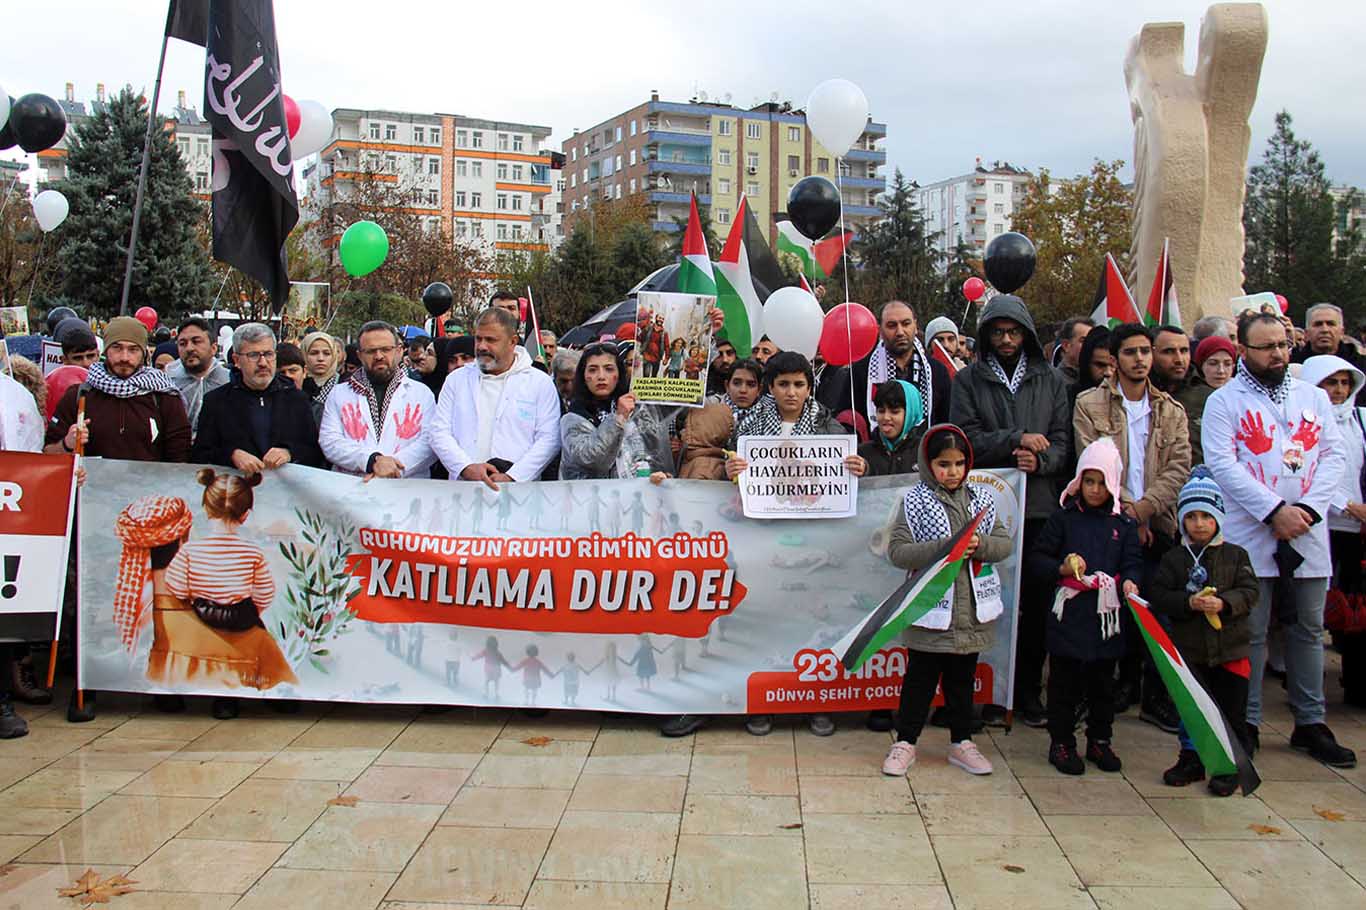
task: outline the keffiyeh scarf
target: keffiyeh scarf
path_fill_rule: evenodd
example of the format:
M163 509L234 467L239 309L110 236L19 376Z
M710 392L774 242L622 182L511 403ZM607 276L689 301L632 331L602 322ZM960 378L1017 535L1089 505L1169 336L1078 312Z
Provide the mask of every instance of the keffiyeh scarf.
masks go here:
M719 401L730 409L734 420L734 424L738 427L744 419L753 409L754 405L746 408L738 406L727 393L723 393Z
M1257 379L1248 368L1245 361L1240 360L1236 374L1244 378L1254 391L1259 391L1279 407L1284 405L1289 393L1291 376L1287 368L1282 382L1274 386L1268 386Z
M903 506L907 524L915 541L920 543L951 537L953 532L945 505L930 486L922 482L917 484L904 495ZM988 534L995 525L996 517L994 496L984 487L968 484L966 488L969 497L971 515L986 512L978 528Z
M870 356L867 389L866 413L870 423L876 422L876 410L873 401L878 387L886 381L903 378L898 375L897 364L883 342L879 342ZM909 366L909 377L904 377L914 384L919 391L927 422L933 409L933 371L921 341L917 337L914 341L914 351Z
M113 617L124 646L131 652L134 648L140 617L143 612L151 549L179 540L188 532L192 522L192 515L185 500L177 497L146 496L132 502L116 517L115 535L122 543L114 594Z
M1027 356L1022 350L1012 376L1007 376L1003 366L995 354L989 354L986 359L994 373L1008 388L1012 395L1016 395L1026 373Z
M317 402L325 403L329 394L337 384L339 377L337 373L333 373L322 385L317 387L316 393L312 399Z
M117 377L109 371L103 361L97 361L89 366L86 382L92 389L116 398L126 399L150 393L178 391L163 371L144 366L125 379Z
M747 412L742 421L737 417L737 438L745 436L781 436L783 422L775 401L770 395L765 395ZM820 407L813 396L806 401L802 412L791 431L792 436L816 435L817 430L816 422Z
M1102 572L1082 576L1080 580L1068 577L1063 578L1058 586L1052 611L1056 619L1061 623L1065 604L1078 594L1087 591L1097 591L1097 610L1102 640L1107 640L1118 634L1120 629L1120 609L1121 605L1117 583L1113 577Z
M352 373L347 381L351 388L367 400L377 439L383 428L383 418L387 413L388 407L400 384L405 378L397 371L386 387L382 401L378 400L373 386L365 369L358 369Z

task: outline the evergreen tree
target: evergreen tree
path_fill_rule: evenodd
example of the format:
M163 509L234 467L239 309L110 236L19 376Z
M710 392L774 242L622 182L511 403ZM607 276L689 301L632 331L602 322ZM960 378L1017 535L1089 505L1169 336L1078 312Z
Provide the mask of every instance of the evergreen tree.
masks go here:
M722 242L715 233L715 227L710 215L710 207L699 203L698 207L699 221L710 258L713 262L718 261L722 248ZM674 262L682 258L682 245L689 219L687 215L674 215L671 220L678 229L671 234L666 249L667 261Z
M961 332L969 333L975 321L962 290L963 282L972 277L983 277L981 260L975 249L960 237L946 266L944 280L944 289L937 308L927 312L923 318L927 320L938 315L945 315L952 319ZM969 318L963 318L966 310Z
M858 287L850 291L853 297L874 307L882 301L897 299L909 302L919 313L942 299L942 254L934 245L935 236L927 231L925 218L917 205L914 187L897 168L889 192L878 201L883 216L864 230L854 252L860 267L857 277Z
M1300 324L1306 307L1318 301L1332 300L1340 290L1334 268L1333 231L1335 208L1322 160L1309 142L1296 139L1290 113L1282 111L1276 115L1276 129L1267 144L1261 163L1249 170L1243 220L1245 232L1244 285L1247 292L1272 291L1283 294L1290 302L1292 318Z
M619 300L633 287L653 272L671 261L670 257L662 250L656 236L648 225L636 223L624 226L618 233L613 246L612 255L616 291Z
M148 111L143 99L126 87L103 108L68 133L67 178L55 185L68 199L71 212L61 232L57 257L64 295L82 302L82 314L109 317L118 313ZM193 196L193 185L163 118L158 116L154 130L128 312L145 305L154 307L166 322L206 305L212 292L208 255L199 238L208 213Z

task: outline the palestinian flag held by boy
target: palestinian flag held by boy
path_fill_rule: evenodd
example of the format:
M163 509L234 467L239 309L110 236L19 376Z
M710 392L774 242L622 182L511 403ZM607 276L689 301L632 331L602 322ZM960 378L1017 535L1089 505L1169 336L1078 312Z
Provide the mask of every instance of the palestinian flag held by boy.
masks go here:
M682 250L677 277L677 290L681 293L712 296L717 295L717 286L700 221L695 194L692 194L688 224L683 239Z
M1244 795L1251 795L1261 783L1257 772L1226 717L1196 678L1152 612L1147 601L1130 594L1126 599L1143 639L1205 769L1211 776L1236 775Z
M871 613L831 647L847 671L854 672L869 658L936 607L952 586L962 566L967 548L987 512L981 511L957 533L945 540L942 549L924 569L913 574Z
M1110 328L1126 323L1148 324L1139 312L1131 294L1111 254L1107 252L1095 300L1095 307L1091 317L1095 325Z

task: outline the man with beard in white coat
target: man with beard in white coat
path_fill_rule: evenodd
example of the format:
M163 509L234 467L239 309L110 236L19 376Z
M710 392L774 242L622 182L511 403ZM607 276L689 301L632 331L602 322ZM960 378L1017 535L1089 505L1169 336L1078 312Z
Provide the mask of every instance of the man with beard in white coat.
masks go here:
M371 321L362 326L357 346L362 368L336 384L325 403L318 441L326 457L338 471L382 478L426 476L435 456L430 444L430 428L436 412L435 398L425 384L397 368L404 349L398 333L387 322Z
M490 307L481 313L474 324L475 362L449 373L439 397L430 440L433 449L453 479L482 482L497 491L499 483L535 481L560 449L560 397L549 375L535 368L527 351L517 344L518 318L502 308Z

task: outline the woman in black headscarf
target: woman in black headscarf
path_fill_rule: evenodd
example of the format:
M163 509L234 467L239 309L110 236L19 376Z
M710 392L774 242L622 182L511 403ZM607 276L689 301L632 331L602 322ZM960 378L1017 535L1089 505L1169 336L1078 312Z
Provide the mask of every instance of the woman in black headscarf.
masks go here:
M618 345L612 342L599 342L586 347L576 369L569 411L561 419L561 463L559 477L564 480L639 476L643 474L673 474L673 457L669 442L668 423L658 413L658 408L648 405L638 406L629 391L630 373Z

